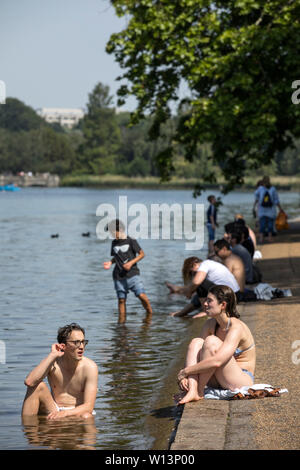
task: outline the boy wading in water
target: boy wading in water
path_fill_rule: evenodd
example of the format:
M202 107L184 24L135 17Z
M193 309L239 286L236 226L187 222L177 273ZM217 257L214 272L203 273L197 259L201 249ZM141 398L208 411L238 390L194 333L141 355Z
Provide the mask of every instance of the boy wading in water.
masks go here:
M108 229L114 238L111 247L111 260L103 263L103 267L108 270L114 264L113 276L114 284L118 299L119 318L118 323L125 323L126 319L126 300L128 292L131 291L139 298L146 312L145 322L150 323L152 316L152 309L148 297L147 297L137 264L145 255L143 251L136 240L128 236L125 232L124 226L120 220L116 219L108 224Z
M22 412L22 417L46 414L48 419L55 420L69 417L86 418L92 417L97 392L98 382L98 368L95 362L83 356L85 347L88 342L85 338L85 334L84 329L74 322L59 329L57 337L57 342L52 345L50 353L28 375L25 380L25 384L27 387L27 392L24 400ZM47 377L52 392L42 380Z

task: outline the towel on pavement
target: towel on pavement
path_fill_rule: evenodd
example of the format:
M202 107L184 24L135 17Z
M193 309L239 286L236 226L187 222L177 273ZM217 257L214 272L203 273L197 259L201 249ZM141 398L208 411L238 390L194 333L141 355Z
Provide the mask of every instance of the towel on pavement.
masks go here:
M229 390L217 389L209 387L205 387L204 394L204 399L230 400L249 399L269 397L277 397L284 393L289 391L285 389L276 388L268 384L256 384L251 387L245 386L240 388L233 391Z
M270 284L266 283L259 283L254 289L254 293L255 293L258 300L270 300L274 298L286 297L287 296L292 296L292 293L290 289L280 289L272 287Z

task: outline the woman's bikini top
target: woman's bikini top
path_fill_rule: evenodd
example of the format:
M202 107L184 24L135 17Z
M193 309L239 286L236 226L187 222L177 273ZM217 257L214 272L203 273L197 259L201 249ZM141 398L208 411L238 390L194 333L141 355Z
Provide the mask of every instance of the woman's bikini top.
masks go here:
M233 356L236 358L237 357L242 354L242 353L247 351L255 347L255 343L252 343L250 346L242 350L240 348L236 348L236 349ZM216 333L219 326L218 322L216 320L215 330L214 335L217 336ZM231 324L231 321L229 317L229 323L226 329L227 330L228 330Z

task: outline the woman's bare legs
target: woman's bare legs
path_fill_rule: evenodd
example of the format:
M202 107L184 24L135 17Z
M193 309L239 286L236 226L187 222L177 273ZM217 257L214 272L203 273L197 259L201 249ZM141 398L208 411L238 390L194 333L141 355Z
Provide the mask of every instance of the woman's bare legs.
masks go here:
M204 342L203 338L194 338L190 343L188 348L185 367L193 365L200 361L200 355ZM199 376L197 373L196 375L192 375L188 377L187 382L187 387L186 385L187 392L183 398L181 398L178 404L183 404L187 396L189 401L199 401L202 397L198 393L198 386Z
M218 368L211 368L203 373L191 376L188 377L188 392L177 404L183 404L192 401L197 401L204 397L204 389L206 385L234 390L243 386L249 386L253 385L252 381L248 374L244 373L237 363L237 361L232 357L227 363ZM194 339L190 344L187 355L186 366L193 365L206 358L216 354L216 353L223 343L219 338L213 335L209 335L205 340L198 338Z
M183 404L192 401L196 401L204 398L204 388L211 378L215 372L215 367L203 373L188 377L188 391L186 395L180 400L178 404ZM210 336L204 340L200 338L195 338L190 344L187 355L186 363L186 367L193 365L197 363L211 355L211 350L210 340L207 339L210 338Z

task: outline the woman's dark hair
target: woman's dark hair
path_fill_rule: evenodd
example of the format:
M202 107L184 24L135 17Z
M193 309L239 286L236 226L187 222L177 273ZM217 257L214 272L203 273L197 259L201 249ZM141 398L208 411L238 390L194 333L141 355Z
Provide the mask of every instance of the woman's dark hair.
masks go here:
M58 329L57 338L58 343L61 344L65 344L70 334L75 330L82 331L82 332L85 336L85 330L79 325L75 323L70 323L72 324L65 325L65 326Z
M208 293L210 293L215 296L218 302L219 303L226 302L226 312L227 316L232 317L240 318L240 316L238 312L237 311L237 303L235 294L232 289L228 286L222 285L215 285L208 290Z
M240 226L242 227L239 227L238 231L243 234L245 239L247 239L249 236L249 231L248 227L244 226Z
M236 227L235 222L229 222L231 223L227 223L224 227L225 232L228 233L232 233L235 229Z
M185 285L189 283L191 280L193 276L192 277L191 271L194 265L203 261L197 257L193 256L195 257L190 257L184 260L183 266L182 269L182 274L183 280Z
M239 218L234 221L236 222L234 222L236 227L245 226L245 220L241 218Z
M242 239L240 231L233 231L235 232L231 232L231 239L235 239L237 244L241 244L240 243Z

